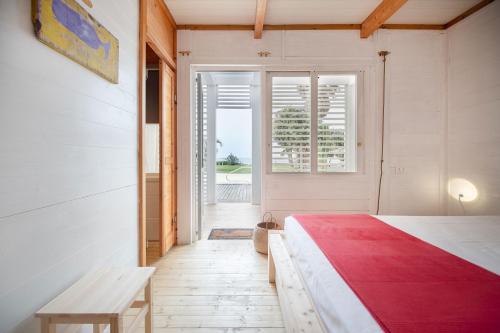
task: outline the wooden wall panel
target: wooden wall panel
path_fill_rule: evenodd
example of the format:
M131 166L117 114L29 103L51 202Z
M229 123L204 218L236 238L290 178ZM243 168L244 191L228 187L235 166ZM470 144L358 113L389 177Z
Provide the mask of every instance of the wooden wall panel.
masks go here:
M175 58L176 49L175 51L176 25L172 20L167 9L162 0L147 0L147 11L146 34L148 43L158 55L162 57L169 65L170 67L175 69Z
M146 265L146 212L144 200L146 200L144 170L144 130L145 120L144 85L145 70L148 57L151 61L151 54L147 57L146 47L150 48L159 57L160 63L165 63L170 73L172 78L175 78L176 60L176 25L174 20L168 9L162 0L141 0L140 46L139 59L139 75L142 79L139 85L139 117L140 121L139 128L139 226L140 233L139 242L139 261L141 265ZM169 171L169 177L172 175L168 194L163 193L162 197L167 199L176 205L176 184L175 171L176 151L175 140L172 140L167 143L171 148L172 156L168 156L174 163ZM169 226L171 231L167 241L162 242L162 248L165 252L176 240L176 229L172 222L172 218L175 218L176 207L175 206L169 211L171 216L161 223L165 230L165 225ZM171 91L169 91L169 100L173 102L175 98L174 94L176 81L172 79ZM172 103L172 107L169 111L172 119L176 119L176 110L175 103ZM172 122L168 133L176 133L176 123Z
M172 121L173 117L173 96L174 76L165 63L160 62L160 77L162 96L160 102L161 107L160 120L160 134L161 138L160 151L161 160L160 163L160 179L161 215L162 219L160 227L160 236L161 240L160 247L160 255L164 255L171 247L175 242L175 231L173 227L173 197L175 196L173 182L173 170L175 167L172 162L174 153L172 148L173 134L173 130L174 126Z
M157 241L159 240L159 233L160 209L160 195L159 176L158 172L153 174L147 174L146 177L146 237L148 241L152 240Z

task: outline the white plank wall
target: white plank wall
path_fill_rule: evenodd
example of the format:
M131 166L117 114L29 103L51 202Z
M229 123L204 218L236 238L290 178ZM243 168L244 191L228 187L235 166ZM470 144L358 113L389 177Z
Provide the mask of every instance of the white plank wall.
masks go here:
M449 119L448 124L448 179L463 178L474 184L479 194L475 201L466 202L462 208L458 201L450 197L447 205L450 215L500 215L500 69L500 46L498 35L500 28L500 2L496 1L448 30L449 51L448 90L449 99L448 104Z
M358 140L361 144L358 164L360 172L356 174L318 175L296 175L270 174L265 171L268 156L264 153L266 129L262 126L263 150L263 176L262 211L270 211L280 219L292 213L318 213L323 212L356 213L374 212L376 205L376 190L378 179L378 163L380 131L381 62L377 54L378 50L386 49L392 52L388 59L387 148L384 189L382 201L382 212L396 214L437 215L443 212L442 187L442 176L445 172L445 153L441 150L445 140L444 131L446 104L446 33L433 31L380 31L367 40L359 39L359 31L266 31L260 40L254 40L252 32L240 31L178 31L179 47L192 52L190 57L179 57L179 87L189 90L189 64L239 64L258 65L260 70L298 70L306 68L343 71L350 70L365 70L362 100L363 112L359 119ZM189 93L179 96L179 117L180 167L189 165ZM179 242L189 242L189 212L183 208L189 197L189 186L179 188L180 211L179 230ZM258 51L271 51L270 57L262 58L257 56ZM187 174L180 174L180 182L186 182ZM265 96L262 105L266 105Z
M441 194L442 188L441 177L445 173L444 126L446 119L446 32L440 31L384 31L381 42L391 52L387 59L385 155L381 209L380 213L388 215L439 215L444 213Z
M282 34L283 42L282 51L283 57L281 61L287 64L313 64L317 63L325 69L330 67L334 70L343 71L354 71L361 70L365 72L363 79L363 89L360 98L365 107L359 109L358 140L361 144L358 155L358 174L291 175L265 173L264 177L263 210L272 212L280 222L288 215L295 213L323 213L327 212L348 213L364 213L370 211L370 200L374 185L373 180L374 165L366 162L372 159L377 149L370 138L377 136L373 115L377 113L374 92L376 88L374 78L376 56L376 43L374 39L364 40L360 39L356 31L288 31ZM263 152L264 166L268 161L268 156ZM264 137L269 134L264 132Z
M144 144L145 148L144 157L144 173L159 173L160 161L159 163L160 147L159 128L159 124L146 124L144 134Z
M30 333L38 331L38 322L31 316L36 310L90 269L105 265L137 265L137 96L138 1L133 0L117 0L95 3L90 13L120 40L119 84L112 84L46 46L35 39L30 17L32 1L0 1L0 111L0 267L0 333Z

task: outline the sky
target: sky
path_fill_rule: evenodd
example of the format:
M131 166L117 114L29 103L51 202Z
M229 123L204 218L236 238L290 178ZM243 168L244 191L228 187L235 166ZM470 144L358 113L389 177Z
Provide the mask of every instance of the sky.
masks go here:
M238 157L242 162L250 163L252 154L252 117L251 110L245 110L239 109L237 110L217 109L216 126L216 136L222 143L222 147L217 144L217 160L225 159L231 152Z

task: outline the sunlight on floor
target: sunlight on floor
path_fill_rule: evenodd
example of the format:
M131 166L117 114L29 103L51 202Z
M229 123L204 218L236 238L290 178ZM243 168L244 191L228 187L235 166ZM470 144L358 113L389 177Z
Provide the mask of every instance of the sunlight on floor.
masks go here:
M261 220L260 205L253 205L249 203L219 203L215 205L208 205L204 206L204 219L203 221L204 225L202 237L203 239L207 239L212 228L252 228Z

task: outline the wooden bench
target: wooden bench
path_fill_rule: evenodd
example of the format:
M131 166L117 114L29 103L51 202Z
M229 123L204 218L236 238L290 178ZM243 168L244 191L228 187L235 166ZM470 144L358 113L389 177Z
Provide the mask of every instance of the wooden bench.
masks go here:
M268 235L268 266L269 282L275 283L277 289L281 311L285 326L286 332L326 333L320 318L316 311L302 280L300 273L297 271L288 250L284 240L285 234L283 230L269 230Z
M133 267L125 268L106 268L87 274L65 291L39 310L35 315L41 319L41 333L56 333L56 324L92 324L94 333L101 333L107 325L110 325L110 333L125 333L124 320L124 313L130 308L136 308L140 309L137 315L126 331L132 332L136 329L143 319L145 319L145 333L152 333L152 300L151 279L155 269L151 267L141 268ZM137 299L144 291L144 300Z

